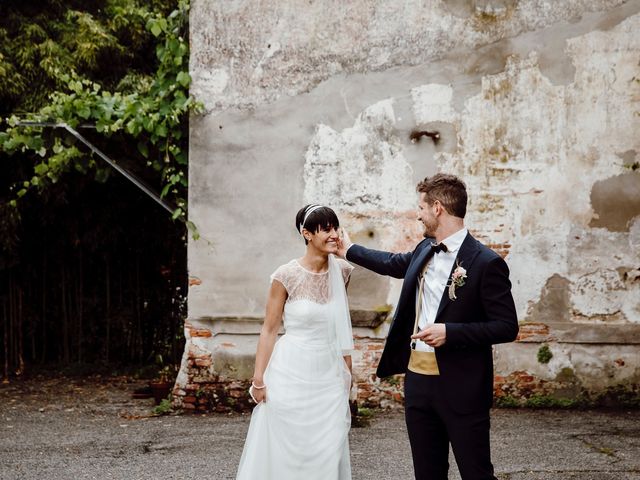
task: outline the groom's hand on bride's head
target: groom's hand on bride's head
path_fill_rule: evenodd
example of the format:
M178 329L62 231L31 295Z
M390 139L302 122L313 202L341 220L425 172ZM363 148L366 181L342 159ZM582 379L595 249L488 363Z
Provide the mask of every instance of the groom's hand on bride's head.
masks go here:
M346 230L341 227L339 231L339 236L337 244L338 244L338 249L337 253L341 258L346 258L346 253L348 249L352 244L349 236Z

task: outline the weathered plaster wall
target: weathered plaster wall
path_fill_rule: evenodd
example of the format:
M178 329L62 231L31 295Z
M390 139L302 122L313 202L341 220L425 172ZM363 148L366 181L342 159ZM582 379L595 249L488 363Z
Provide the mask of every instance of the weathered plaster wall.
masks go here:
M521 321L544 326L518 343L496 348L497 372L506 379L514 372L526 372L549 382L568 367L585 388L605 387L619 381L638 383L637 341L640 325L640 175L624 167L639 161L640 59L640 1L493 1L339 2L192 1L191 27L193 92L207 110L191 122L190 213L203 238L189 245L189 268L194 281L190 289L187 347L178 386L195 388L194 380L247 378L271 271L304 251L293 224L295 212L306 202L323 202L336 208L355 241L378 248L409 251L420 237L414 210L416 181L436 171L454 172L466 180L471 197L467 223L474 233L506 257L512 271L513 289ZM399 283L357 268L350 286L351 307L363 311L382 310L397 299ZM355 357L362 395L370 396L391 388L369 379L387 326L356 328L359 350ZM542 342L552 342L553 362L541 366L532 353ZM412 142L412 131L439 131L437 143L424 136ZM618 372L608 382L598 382L604 363ZM574 342L575 325L589 334L589 341ZM623 344L625 361L614 355ZM583 361L592 354L598 361Z

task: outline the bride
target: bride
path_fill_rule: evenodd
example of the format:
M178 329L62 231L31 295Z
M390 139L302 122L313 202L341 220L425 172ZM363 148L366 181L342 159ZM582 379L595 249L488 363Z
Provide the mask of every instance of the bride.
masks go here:
M237 475L237 480L344 480L351 479L348 439L350 416L348 400L351 383L351 355L353 341L346 292L346 285L353 267L335 256L337 249L339 222L333 209L318 205L307 205L296 215L296 227L306 243L306 254L279 267L272 275L264 322L258 343L254 374L250 393L258 405L254 408ZM286 333L277 339L282 320Z

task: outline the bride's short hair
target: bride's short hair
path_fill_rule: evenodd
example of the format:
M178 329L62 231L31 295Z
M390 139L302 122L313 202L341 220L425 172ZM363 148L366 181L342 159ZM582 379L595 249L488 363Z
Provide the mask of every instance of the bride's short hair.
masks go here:
M296 229L301 233L303 228L304 228L311 232L315 233L322 229L339 228L339 221L337 215L331 208L324 206L320 206L307 215L307 212L319 205L313 204L308 204L299 210L296 216ZM305 244L309 243L305 239Z

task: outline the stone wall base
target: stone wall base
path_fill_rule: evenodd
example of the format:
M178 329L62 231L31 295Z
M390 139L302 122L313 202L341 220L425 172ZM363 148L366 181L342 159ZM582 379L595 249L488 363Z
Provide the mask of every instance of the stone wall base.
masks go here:
M494 346L495 379L494 392L497 406L505 407L640 406L640 335L636 335L638 327L627 325L618 336L613 334L615 328L572 324L536 324L521 324L519 339L515 343ZM194 412L248 412L254 405L248 394L257 338L257 332L225 332L188 323L185 328L187 342L180 372L173 390L173 402L175 407ZM376 377L375 370L383 349L386 331L358 328L354 330L355 350L352 356L354 377L351 399L353 407L376 408L399 408L403 402L403 375L380 379Z

